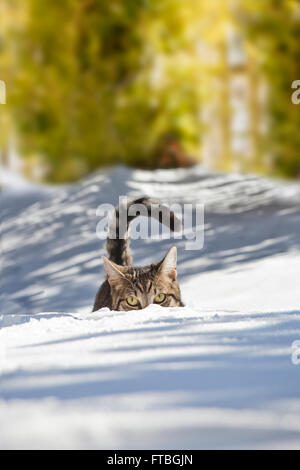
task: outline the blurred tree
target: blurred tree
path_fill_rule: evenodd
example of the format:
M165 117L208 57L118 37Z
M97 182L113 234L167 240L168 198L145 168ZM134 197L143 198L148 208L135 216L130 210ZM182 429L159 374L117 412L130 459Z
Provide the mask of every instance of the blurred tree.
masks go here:
M62 2L28 0L25 7L21 3L25 16L23 24L14 31L13 40L17 47L15 66L19 72L15 75L14 92L12 99L14 116L19 127L21 152L28 155L38 153L44 155L50 168L49 179L59 181L74 179L102 165L121 163L149 167L153 166L153 153L161 136L170 132L175 133L184 150L197 152L199 144L199 121L200 95L198 87L199 65L196 56L194 36L197 28L188 28L194 21L195 8L191 2L159 0L111 0L107 2L100 0L66 0Z
M20 153L30 161L43 157L47 165L49 181L65 181L75 179L103 165L122 163L146 168L190 164L190 154L215 168L265 171L284 176L299 175L300 114L296 105L291 104L291 82L300 77L300 51L298 44L300 23L299 0L253 2L249 0L216 0L209 2L198 0L67 0L60 2L33 0L2 0L10 26L10 33L5 40L5 53L1 55L1 35L0 40L0 65L9 79L9 106L18 138Z
M294 177L300 175L300 109L291 101L292 91L291 86L293 81L300 78L300 49L299 45L300 33L300 0L265 0L261 2L254 2L250 0L242 0L235 10L237 23L250 44L255 48L256 63L259 67L259 73L265 77L266 81L267 105L268 124L267 131L261 140L263 152L266 157L262 165L268 172L279 176Z
M9 12L8 5L2 3L0 6L0 79L3 84L2 90L6 97L7 92L7 88L6 84L9 83L9 51L7 37L7 33L9 26L9 20L10 16ZM11 130L11 124L6 104L2 106L0 101L0 161L3 165L7 165L8 158L9 138Z

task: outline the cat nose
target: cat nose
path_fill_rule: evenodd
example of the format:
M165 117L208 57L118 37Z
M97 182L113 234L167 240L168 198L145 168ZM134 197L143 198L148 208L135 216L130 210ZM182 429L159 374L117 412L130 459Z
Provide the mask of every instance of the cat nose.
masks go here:
M142 309L146 308L149 304L149 302L146 296L143 296L142 300L141 298L141 305Z

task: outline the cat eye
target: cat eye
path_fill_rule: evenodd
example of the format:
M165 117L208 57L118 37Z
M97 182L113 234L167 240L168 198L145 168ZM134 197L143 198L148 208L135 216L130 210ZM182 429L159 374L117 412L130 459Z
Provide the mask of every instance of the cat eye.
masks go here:
M158 293L154 299L155 302L157 303L161 303L165 300L166 296L164 293L159 293L159 295Z
M139 303L138 299L134 296L129 296L126 300L129 305L132 306L137 306Z

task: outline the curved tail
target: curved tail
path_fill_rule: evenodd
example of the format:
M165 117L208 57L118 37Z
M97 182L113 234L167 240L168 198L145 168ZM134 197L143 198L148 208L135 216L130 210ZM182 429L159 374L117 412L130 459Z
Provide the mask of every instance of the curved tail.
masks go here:
M147 197L143 197L129 202L125 205L120 204L115 210L109 226L106 248L108 253L108 259L119 265L126 266L130 266L132 263L132 258L130 253L128 232L130 223L137 217L146 215L146 216L155 218L161 223L167 226L173 231L179 231L182 226L181 222L169 208L158 201Z

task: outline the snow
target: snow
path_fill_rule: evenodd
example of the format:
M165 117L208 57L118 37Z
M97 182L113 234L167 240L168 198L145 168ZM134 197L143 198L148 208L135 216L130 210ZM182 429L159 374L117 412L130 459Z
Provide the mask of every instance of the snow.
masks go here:
M150 171L135 171L120 167L94 174L77 184L62 187L16 186L15 180L5 185L0 197L2 219L1 240L0 391L0 449L26 448L186 449L200 448L300 448L300 366L292 362L292 343L300 339L300 300L299 277L300 249L300 189L297 183L285 183L248 175L211 173L200 166L189 169ZM103 276L101 255L105 253L103 243L96 235L97 218L96 209L102 203L118 204L119 195L137 196L146 195L178 203L196 202L205 204L205 245L201 251L185 251L185 240L133 240L134 263L141 265L160 259L174 243L178 248L178 274L186 307L170 309L152 305L142 311L112 312L106 309L91 313L94 296Z

